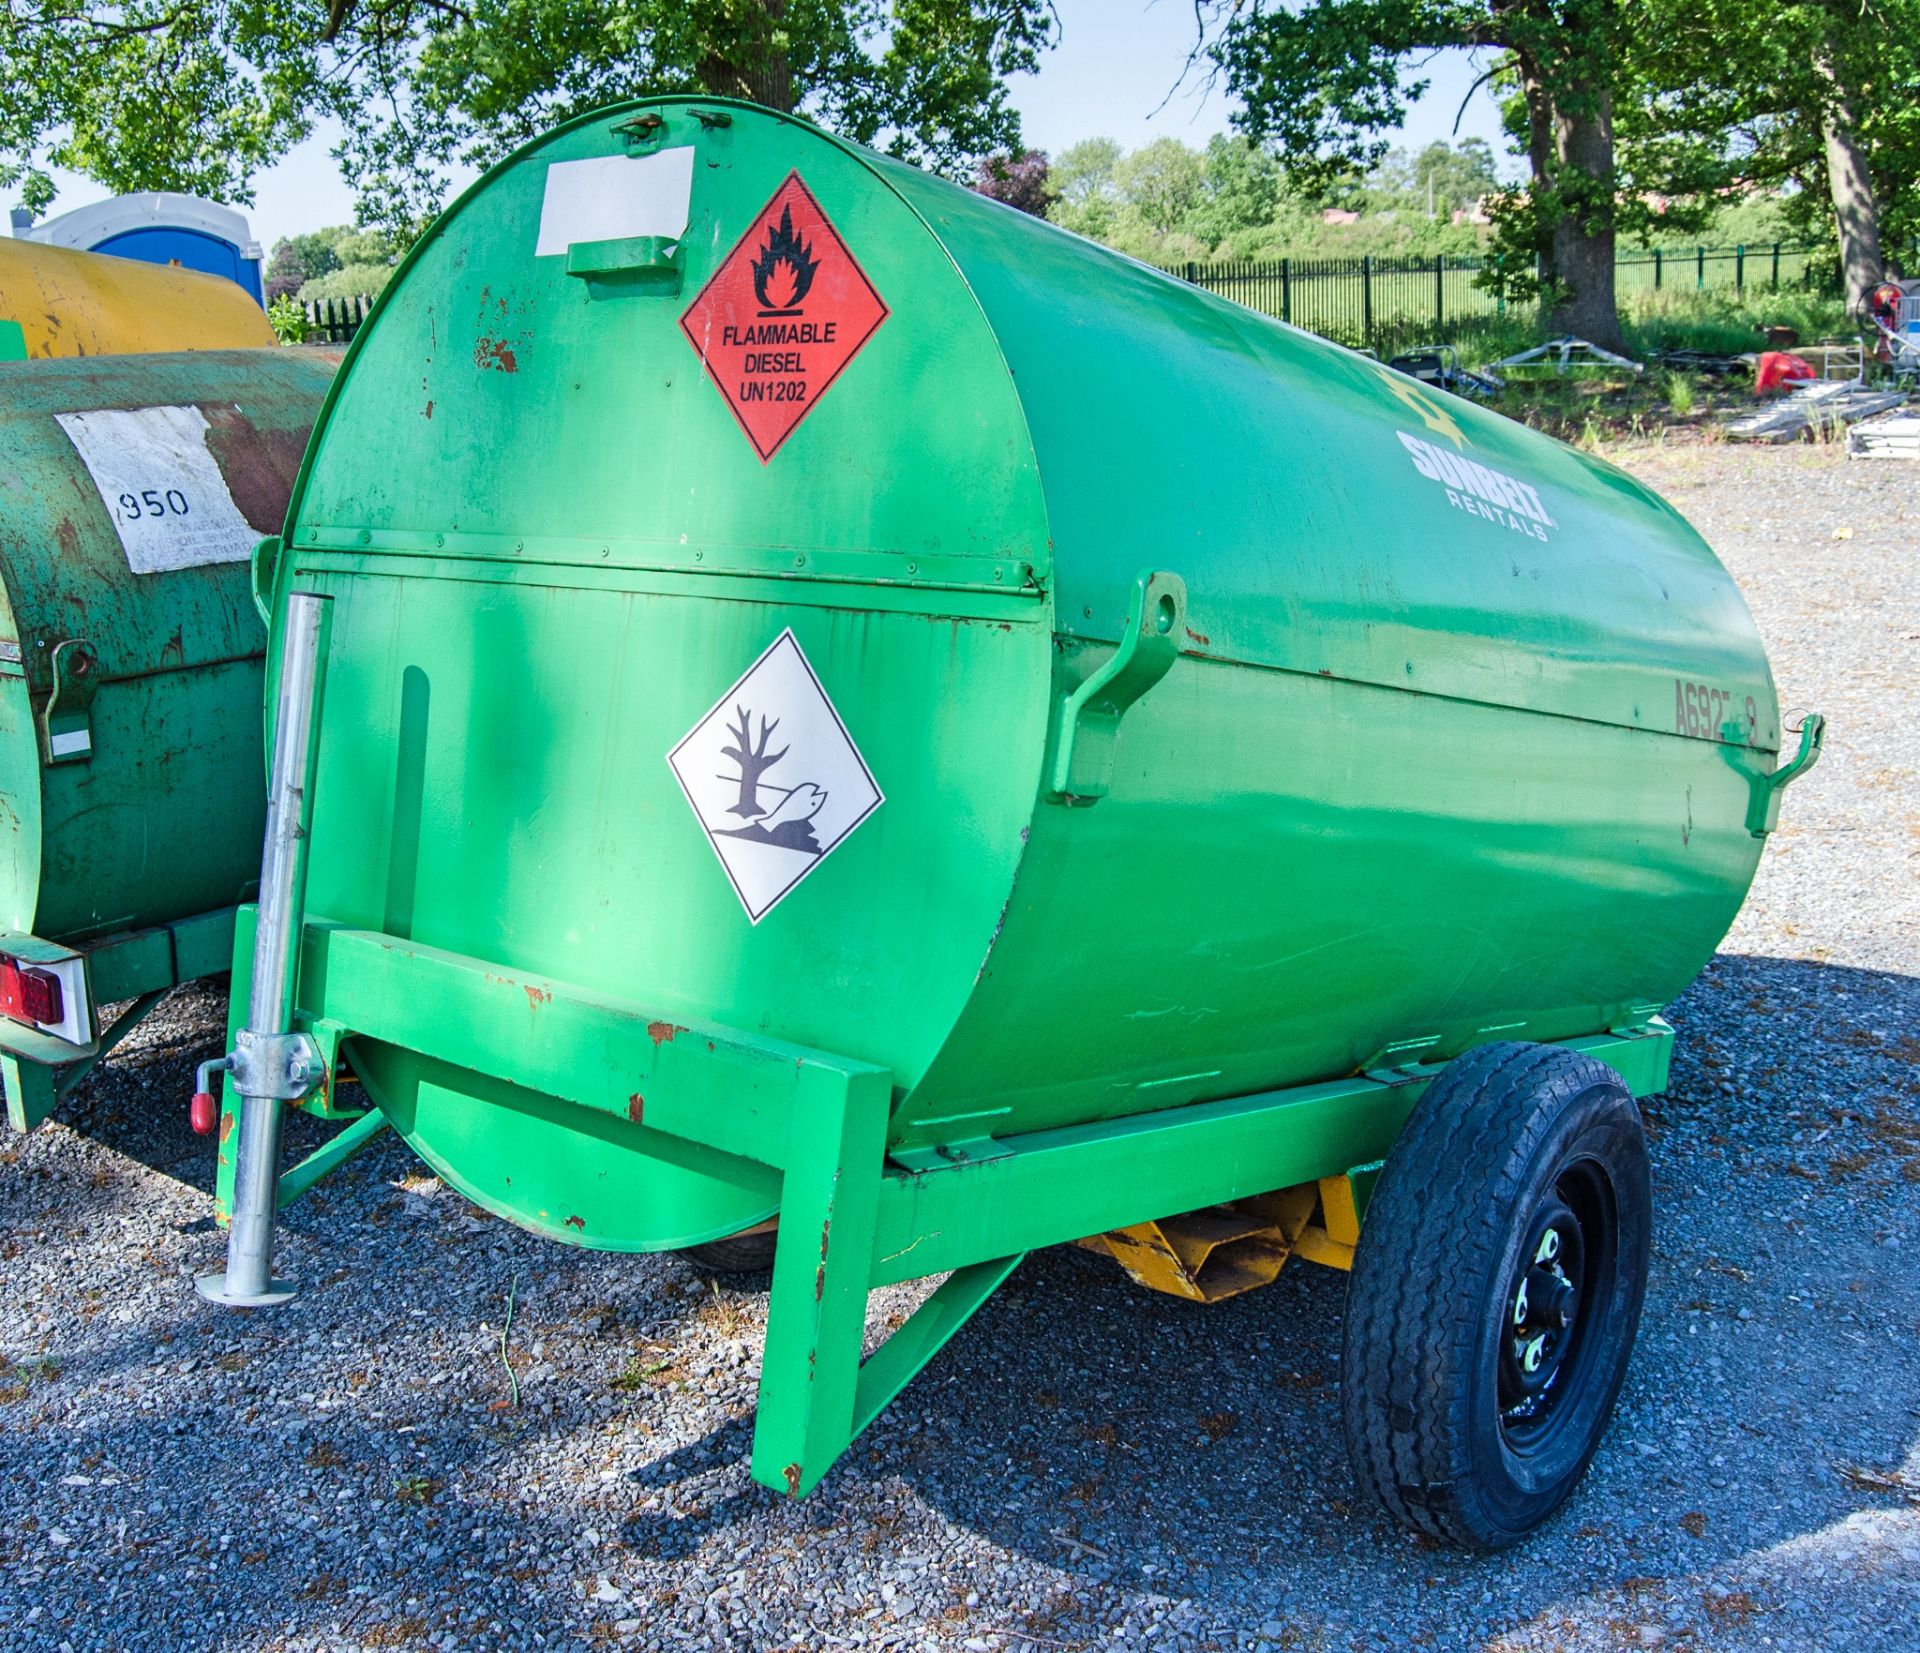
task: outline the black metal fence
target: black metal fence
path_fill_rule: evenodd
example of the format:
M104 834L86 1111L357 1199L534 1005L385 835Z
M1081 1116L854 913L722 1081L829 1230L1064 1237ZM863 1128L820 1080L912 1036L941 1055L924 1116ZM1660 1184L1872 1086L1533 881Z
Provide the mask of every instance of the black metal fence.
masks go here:
M1439 338L1465 319L1517 313L1533 318L1534 304L1510 305L1479 281L1494 261L1481 257L1436 255L1425 258L1282 259L1275 261L1189 262L1168 271L1195 285L1318 334L1351 345L1372 345L1387 335L1428 328ZM1658 291L1780 289L1839 291L1838 272L1830 249L1774 243L1761 246L1662 248L1618 258L1615 281L1623 299Z
M350 342L370 311L374 301L372 296L360 296L350 299L308 301L301 306L306 320L305 342L341 344Z

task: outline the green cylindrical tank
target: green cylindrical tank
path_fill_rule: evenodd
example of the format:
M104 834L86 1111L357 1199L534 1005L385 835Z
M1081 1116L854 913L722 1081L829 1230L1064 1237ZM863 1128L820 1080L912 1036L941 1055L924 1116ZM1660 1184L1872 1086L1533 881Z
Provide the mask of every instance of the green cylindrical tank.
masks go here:
M249 576L249 553L277 524L336 360L310 351L234 350L21 363L0 367L0 801L8 828L0 845L0 975L24 969L59 981L61 1017L0 1020L0 1053L14 1126L32 1125L130 1022L102 1026L99 1010L228 966L234 908L257 880L262 809L261 674L266 635Z
M308 934L368 932L427 1002L446 956L573 987L613 1018L648 1006L661 1040L701 1023L870 1062L891 1074L894 1160L1451 1055L1473 1044L1640 1029L1693 978L1731 922L1756 867L1781 724L1762 644L1732 580L1675 510L1616 468L976 195L762 110L667 99L581 118L501 163L439 220L395 276L330 395L291 505L276 589L327 593L335 604L307 897ZM499 1075L576 1059L532 986L524 1016L348 1042L370 1095L423 1156L475 1201L571 1243L643 1250L705 1241L766 1219L780 1203L773 1169L648 1129L641 1090L620 1118ZM345 992L337 959L304 1002Z

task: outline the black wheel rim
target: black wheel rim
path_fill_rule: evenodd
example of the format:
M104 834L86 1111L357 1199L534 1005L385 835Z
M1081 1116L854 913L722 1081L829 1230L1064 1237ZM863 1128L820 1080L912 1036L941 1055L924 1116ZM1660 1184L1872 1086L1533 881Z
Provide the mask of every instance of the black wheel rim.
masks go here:
M1515 1269L1500 1299L1498 1400L1501 1432L1508 1449L1526 1459L1551 1452L1568 1418L1578 1412L1577 1397L1591 1376L1601 1320L1611 1309L1617 1254L1616 1206L1610 1180L1597 1160L1580 1159L1564 1167L1527 1216Z

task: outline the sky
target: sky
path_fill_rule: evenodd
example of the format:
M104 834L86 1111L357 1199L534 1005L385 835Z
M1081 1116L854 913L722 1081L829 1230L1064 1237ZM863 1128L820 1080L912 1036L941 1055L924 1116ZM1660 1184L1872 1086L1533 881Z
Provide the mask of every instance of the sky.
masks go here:
M1058 46L1042 58L1038 74L1018 79L1010 88L1028 146L1057 153L1085 137L1107 136L1132 149L1161 136L1173 136L1196 147L1228 127L1233 106L1219 91L1206 89L1199 74L1175 91L1193 42L1192 0L1056 0L1062 30ZM329 152L339 133L326 124L255 182L255 203L246 208L255 238L267 249L282 237L353 220L353 197ZM1417 148L1433 141L1479 136L1502 151L1497 109L1484 89L1471 90L1478 70L1467 52L1447 52L1419 71L1434 84L1411 114L1401 141ZM62 173L55 214L105 198L107 191L85 179Z

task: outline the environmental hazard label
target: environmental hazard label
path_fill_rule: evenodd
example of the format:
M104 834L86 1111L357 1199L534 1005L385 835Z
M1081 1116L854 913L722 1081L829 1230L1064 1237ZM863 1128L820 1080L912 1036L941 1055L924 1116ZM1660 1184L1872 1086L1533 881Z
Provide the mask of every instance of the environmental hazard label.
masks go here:
M881 790L790 629L781 634L668 755L668 761L751 921L755 924L810 873L883 801Z
M785 180L680 319L682 329L762 461L768 461L887 318L889 310L796 171Z

